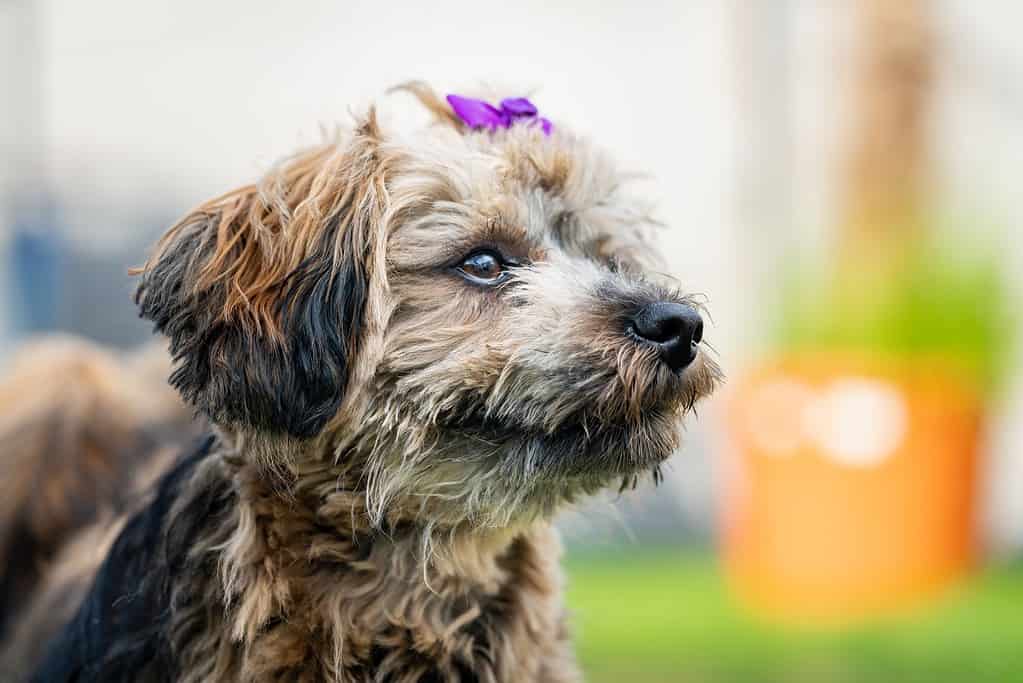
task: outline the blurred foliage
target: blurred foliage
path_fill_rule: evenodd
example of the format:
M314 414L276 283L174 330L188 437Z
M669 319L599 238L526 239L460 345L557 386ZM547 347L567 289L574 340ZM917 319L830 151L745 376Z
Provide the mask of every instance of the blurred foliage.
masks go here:
M913 240L902 244L876 245L864 254L843 258L833 270L803 269L784 278L775 340L784 350L842 350L911 357L933 356L956 363L988 390L996 389L1006 370L1013 341L1014 323L1008 290L999 256L961 241L934 238Z
M762 622L733 605L712 557L674 550L654 550L635 548L612 554L579 554L569 557L568 598L573 614L579 657L591 683L682 683L686 682L827 683L942 683L1023 681L1023 566L992 568L944 594L938 601L898 618L839 629L814 631Z

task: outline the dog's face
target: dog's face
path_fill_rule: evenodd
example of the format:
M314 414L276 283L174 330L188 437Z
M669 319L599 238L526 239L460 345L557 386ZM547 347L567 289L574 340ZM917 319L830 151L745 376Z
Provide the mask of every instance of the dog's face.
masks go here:
M371 115L347 140L324 145L287 161L261 183L205 204L171 229L144 271L138 297L143 314L169 335L179 367L172 380L185 396L224 428L260 434L300 450L311 446L334 453L341 468L357 468L375 518L417 516L431 523L500 526L548 513L565 500L654 471L677 447L681 415L714 386L719 372L702 345L702 323L692 300L659 282L654 224L608 159L589 143L559 129L549 136L525 124L494 132L465 130L453 122L404 138L383 134ZM440 101L421 90L427 105L444 115Z

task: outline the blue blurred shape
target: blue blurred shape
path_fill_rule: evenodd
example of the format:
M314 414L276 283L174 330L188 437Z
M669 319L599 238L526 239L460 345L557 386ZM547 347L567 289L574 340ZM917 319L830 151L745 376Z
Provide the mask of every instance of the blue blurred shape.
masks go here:
M10 302L11 326L16 334L25 334L55 329L58 324L62 279L62 267L66 260L66 243L53 227L53 223L40 216L34 221L16 221L8 254L10 279ZM39 225L45 221L51 225L47 226Z

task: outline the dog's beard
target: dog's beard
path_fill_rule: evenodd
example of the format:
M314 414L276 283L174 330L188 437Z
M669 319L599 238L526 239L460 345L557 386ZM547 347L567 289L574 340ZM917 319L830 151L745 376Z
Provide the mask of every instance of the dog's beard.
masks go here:
M499 465L493 473L502 480L525 489L546 488L542 497L547 497L563 489L569 493L580 483L585 489L602 488L620 479L624 483L642 472L653 471L677 449L682 412L678 410L656 410L631 423L596 423L583 417L576 421L568 422L551 432L535 432L516 425L486 420L452 427L448 433L453 441L469 444L487 444L496 450Z
M368 476L370 507L380 519L398 509L429 524L462 524L486 528L502 527L553 515L560 507L605 488L634 486L648 472L657 483L661 466L680 446L681 421L699 399L711 391L719 379L718 367L701 352L699 359L679 375L652 364L645 377L648 384L645 401L636 406L636 395L629 400L609 394L606 386L591 382L570 402L560 402L556 420L545 419L544 407L512 400L500 402L502 410L494 410L495 403L465 399L454 408L426 420L413 418L383 441L378 432L375 444L386 451L369 460ZM580 376L597 370L576 367L566 374ZM566 382L564 391L573 392L573 384Z

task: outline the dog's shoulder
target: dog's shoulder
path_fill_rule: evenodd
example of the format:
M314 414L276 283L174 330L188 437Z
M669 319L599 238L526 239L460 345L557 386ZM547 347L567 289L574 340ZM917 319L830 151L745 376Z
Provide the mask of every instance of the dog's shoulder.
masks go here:
M171 580L182 572L201 568L189 566L190 540L226 507L230 492L228 481L211 477L195 482L197 471L215 452L215 437L207 437L190 453L180 459L157 484L152 500L126 523L99 569L77 612L47 647L46 655L31 680L41 683L140 681L139 672L149 673L145 680L172 681L174 674L167 638L172 595ZM187 489L189 499L186 509L175 505Z

